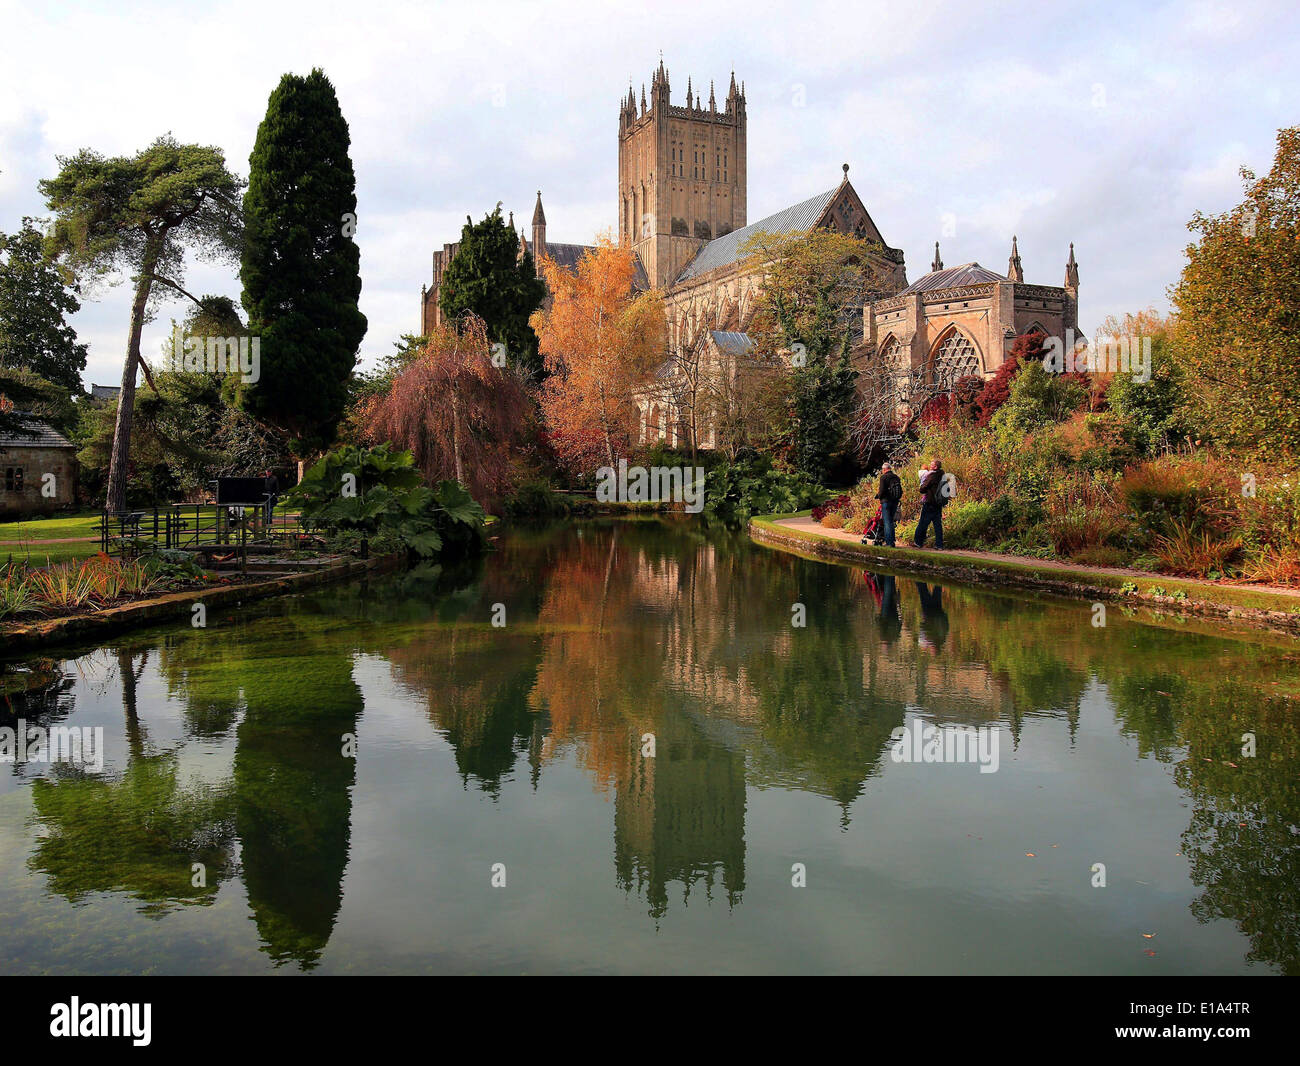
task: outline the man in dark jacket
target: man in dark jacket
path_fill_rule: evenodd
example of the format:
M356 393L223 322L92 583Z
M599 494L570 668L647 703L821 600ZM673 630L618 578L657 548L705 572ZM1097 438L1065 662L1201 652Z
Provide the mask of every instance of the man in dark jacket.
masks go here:
M893 472L890 462L883 463L876 499L880 502L882 527L880 543L891 547L895 547L895 529L898 511L903 491L901 479Z
M924 546L927 529L933 524L935 535L935 549L943 550L943 540L941 511L948 501L949 495L948 487L945 483L946 477L940 461L935 460L921 482L922 505L914 536L914 545L919 548Z
M274 511L278 501L279 489L279 480L270 469L264 471L263 479L266 502L264 506L266 523L268 527L274 522Z

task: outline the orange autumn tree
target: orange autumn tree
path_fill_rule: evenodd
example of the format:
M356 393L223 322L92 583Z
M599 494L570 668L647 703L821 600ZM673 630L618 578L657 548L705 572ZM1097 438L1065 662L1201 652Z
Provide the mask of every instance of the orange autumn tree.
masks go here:
M638 293L634 290L636 267L633 251L616 246L607 235L599 237L595 248L583 256L572 273L543 256L540 267L552 300L549 308L534 313L530 321L549 375L542 388L541 404L557 455L574 470L590 470L600 458L612 465L618 455L626 450L637 415L631 394L667 352L664 306L658 292Z
M516 371L509 365L495 366L484 320L469 314L457 324L443 324L434 329L414 361L395 378L389 392L372 400L360 416L363 436L372 443L386 441L411 452L425 479L431 482L452 478L464 485L481 504L494 506L508 489L510 453L531 406Z

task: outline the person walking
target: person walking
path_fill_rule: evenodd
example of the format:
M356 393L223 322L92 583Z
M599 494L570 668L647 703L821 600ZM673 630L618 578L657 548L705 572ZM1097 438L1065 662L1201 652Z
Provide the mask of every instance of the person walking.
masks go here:
M931 465L929 472L921 480L922 505L914 536L914 546L918 548L924 547L928 528L933 525L935 536L935 549L943 550L943 537L941 512L948 499L948 491L944 481L946 477L940 461L936 459Z
M883 464L876 497L880 503L882 528L881 544L894 548L897 516L903 492L902 481L893 470L891 464L887 462Z
M279 480L271 469L266 469L263 476L266 501L264 507L266 524L269 530L274 520L274 511L278 501L279 491Z

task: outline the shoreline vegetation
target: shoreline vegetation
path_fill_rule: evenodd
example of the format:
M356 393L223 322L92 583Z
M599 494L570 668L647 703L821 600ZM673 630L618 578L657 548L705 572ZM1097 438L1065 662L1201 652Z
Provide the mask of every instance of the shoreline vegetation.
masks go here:
M1164 617L1182 618L1195 616L1300 636L1300 594L1290 590L1181 578L980 551L863 545L858 536L816 526L807 510L794 515L778 514L753 517L747 526L751 539L764 546L810 557L905 572L936 575L956 583L1034 593L1047 593L1072 599L1115 604L1125 610L1142 609Z
M191 619L193 606L200 604L209 610L236 607L245 602L298 591L363 575L391 570L405 564L405 553L394 554L366 559L340 559L320 568L298 573L263 576L250 572L244 580L180 590L115 604L104 609L0 623L4 656L91 637L98 639L127 630Z

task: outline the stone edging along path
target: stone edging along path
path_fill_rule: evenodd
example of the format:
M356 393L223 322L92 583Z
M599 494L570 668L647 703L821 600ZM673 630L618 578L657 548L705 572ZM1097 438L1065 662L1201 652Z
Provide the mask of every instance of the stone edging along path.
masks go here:
M390 569L401 562L401 554L364 560L349 560L327 568L247 583L188 590L137 601L92 613L18 623L0 623L0 653L28 651L55 643L104 636L141 626L188 618L192 604L201 602L207 606L236 604L331 583L367 573Z
M933 574L969 584L1035 590L1084 600L1114 602L1179 615L1199 615L1300 636L1300 592L1221 584L1134 571L1103 569L979 552L875 547L861 544L860 536L820 527L804 512L797 515L771 515L752 518L747 529L751 538L758 543L816 557L838 559L861 564L873 563L895 570Z

